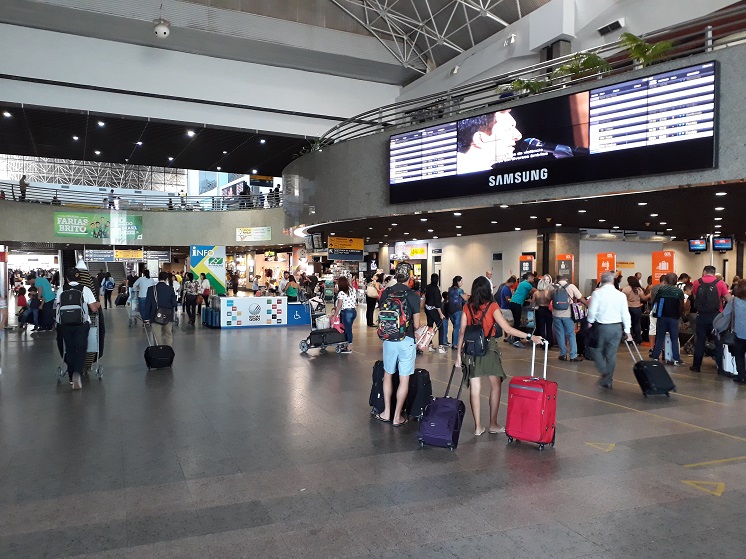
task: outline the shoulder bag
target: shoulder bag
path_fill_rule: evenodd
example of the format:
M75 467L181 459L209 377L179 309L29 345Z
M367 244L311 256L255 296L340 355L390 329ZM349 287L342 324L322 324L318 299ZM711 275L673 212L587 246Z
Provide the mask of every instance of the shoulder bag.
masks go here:
M157 308L155 318L154 316L154 321L156 324L165 325L173 321L173 309L164 308L159 306L157 294L157 285L153 286L154 292L154 296L156 303Z
M734 331L735 318L736 308L736 302L734 298L732 301L732 305L730 323L730 327L728 331L723 335L722 339L722 343L732 348L736 343L736 335Z

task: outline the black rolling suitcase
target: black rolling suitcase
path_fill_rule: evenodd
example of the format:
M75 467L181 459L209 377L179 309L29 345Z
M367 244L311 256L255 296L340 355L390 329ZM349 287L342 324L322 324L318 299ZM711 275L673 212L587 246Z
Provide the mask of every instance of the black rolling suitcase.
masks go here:
M323 347L344 342L347 338L345 332L340 332L334 328L329 328L325 329L320 329L312 330L309 336L311 347Z
M432 399L432 386L430 376L428 371L424 369L416 369L409 379L409 388L405 406L406 412L411 416L419 420L423 417L426 408Z
M121 306L125 306L127 302L128 298L128 294L126 293L119 293L116 298L115 301L115 306L119 307Z
M635 362L633 370L635 376L645 397L652 395L665 395L670 398L670 392L676 392L676 387L663 364L657 361L651 360L644 360L636 345L632 341L632 346L634 346L639 357L639 361ZM625 340L625 342L634 362L636 360L630 346L630 342Z
M145 361L148 369L155 369L172 367L175 355L173 347L164 345L158 345L150 324L145 324L146 335L148 340L148 346L145 350L144 355Z
M371 407L371 415L382 413L385 406L383 392L383 381L385 373L382 359L374 363L372 378L372 386L369 398L369 404ZM393 375L393 382L392 407L396 406L396 393L400 379L398 372Z

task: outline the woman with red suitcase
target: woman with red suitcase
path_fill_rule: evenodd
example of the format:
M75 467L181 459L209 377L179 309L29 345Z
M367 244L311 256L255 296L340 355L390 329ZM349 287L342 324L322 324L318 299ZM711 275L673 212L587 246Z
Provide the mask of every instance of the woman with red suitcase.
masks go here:
M468 302L463 308L463 316L461 320L456 367L461 367L463 351L463 362L469 370L470 403L475 423L475 436L481 436L486 430L482 425L480 413L481 409L480 392L482 380L485 376L490 385L489 406L489 433L493 434L504 433L506 429L498 424L498 414L503 380L506 376L501 361L501 355L498 343L504 331L518 339L540 344L545 341L539 336L533 336L510 326L503 316L502 312L492 296L490 281L483 275L474 280ZM486 344L483 355L479 355L480 351L469 350L469 337L466 331L469 326L481 326ZM467 348L463 346L467 337Z

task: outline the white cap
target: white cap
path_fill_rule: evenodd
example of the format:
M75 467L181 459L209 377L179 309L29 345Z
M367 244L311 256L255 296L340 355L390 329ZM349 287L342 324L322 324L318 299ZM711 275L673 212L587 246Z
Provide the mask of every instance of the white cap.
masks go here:
M76 267L78 270L88 270L88 268L86 264L83 259L80 259L77 264Z

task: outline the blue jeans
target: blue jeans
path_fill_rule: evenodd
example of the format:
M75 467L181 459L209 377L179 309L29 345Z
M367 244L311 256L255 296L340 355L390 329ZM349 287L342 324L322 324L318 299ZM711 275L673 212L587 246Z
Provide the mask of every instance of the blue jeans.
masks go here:
M657 320L657 329L655 346L653 352L653 359L657 360L663 351L666 337L666 333L669 333L672 345L672 356L674 361L680 361L679 344L679 318L659 317Z
M448 346L448 329L449 321L447 316L442 322L439 333L439 344L442 346Z
M555 315L553 321L557 336L557 340L561 357L566 356L567 352L566 343L569 347L570 359L574 359L578 356L574 321L569 317L556 317Z
M353 339L353 334L352 327L357 315L356 309L343 309L340 313L340 319L344 328L348 343L352 345Z
M462 317L463 311L458 311L448 316L453 325L452 343L453 347L457 347L459 339L461 319Z
M39 309L32 309L28 308L21 317L20 322L25 323L30 322L29 318L33 316L33 323L35 327L39 326L38 316L39 318Z
M148 320L144 315L144 312L146 304L146 298L138 298L139 312L143 321Z

